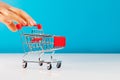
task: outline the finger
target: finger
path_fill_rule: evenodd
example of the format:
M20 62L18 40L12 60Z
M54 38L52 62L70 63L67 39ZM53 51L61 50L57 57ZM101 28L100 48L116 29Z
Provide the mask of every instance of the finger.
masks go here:
M4 23L6 26L7 24L8 29L9 29L14 32L17 31L16 25L11 21L13 20L10 20L10 19L6 17L1 14L0 15L0 21Z
M11 19L12 20L17 22L23 25L26 25L27 24L26 21L19 16L14 13L2 8L1 10L0 10L3 16L7 16L6 17Z
M8 8L11 7L11 6L3 2L0 2L0 7Z
M16 8L10 7L9 10L10 10L18 15L26 21L28 25L32 26L36 24L35 20L34 20L25 12L21 10Z

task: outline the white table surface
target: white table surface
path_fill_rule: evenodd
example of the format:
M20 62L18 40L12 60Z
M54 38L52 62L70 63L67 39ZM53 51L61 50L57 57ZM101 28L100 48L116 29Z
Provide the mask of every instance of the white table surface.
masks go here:
M120 54L73 54L75 53L69 54L57 54L56 57L61 59L63 62L62 61L62 66L60 69L56 69L55 64L53 64L53 66L52 70L47 70L46 68L46 64L45 64L41 67L37 64L30 63L26 69L23 69L22 66L22 58L23 54L2 54L1 52L0 57L0 80L120 80ZM32 57L37 58L35 54L33 54Z

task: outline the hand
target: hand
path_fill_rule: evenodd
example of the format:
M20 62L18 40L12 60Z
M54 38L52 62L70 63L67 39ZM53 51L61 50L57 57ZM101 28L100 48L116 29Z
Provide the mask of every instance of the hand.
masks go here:
M10 30L14 32L18 30L17 29L14 23L15 22L19 23L19 24L31 26L35 25L36 23L28 14L21 10L13 7L9 5L2 2L0 2L0 22L1 22L7 25L7 26Z

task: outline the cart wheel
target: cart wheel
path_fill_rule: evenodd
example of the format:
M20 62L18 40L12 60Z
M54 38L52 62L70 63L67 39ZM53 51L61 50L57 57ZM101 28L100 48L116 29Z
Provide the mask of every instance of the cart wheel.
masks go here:
M51 63L48 63L47 69L50 70L52 69L52 67Z
M58 61L56 67L59 68L61 67L61 61Z
M43 61L39 61L39 65L42 66L44 61L42 60Z
M27 67L27 62L25 61L23 61L23 66L22 64L23 68L25 68Z
M42 66L44 61L42 59L41 62L39 57L39 65Z
M39 62L39 65L42 66L44 64L41 62Z

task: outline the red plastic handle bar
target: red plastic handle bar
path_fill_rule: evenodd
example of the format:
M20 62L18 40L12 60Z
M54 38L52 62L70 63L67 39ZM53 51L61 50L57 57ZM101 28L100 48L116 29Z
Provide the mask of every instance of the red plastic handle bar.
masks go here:
M23 28L21 27L26 27L20 24L16 24L16 28L19 30ZM42 29L42 25L40 24L33 25L38 28L36 29Z

